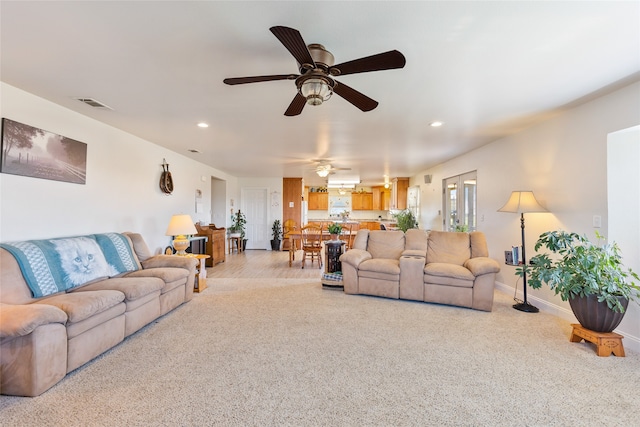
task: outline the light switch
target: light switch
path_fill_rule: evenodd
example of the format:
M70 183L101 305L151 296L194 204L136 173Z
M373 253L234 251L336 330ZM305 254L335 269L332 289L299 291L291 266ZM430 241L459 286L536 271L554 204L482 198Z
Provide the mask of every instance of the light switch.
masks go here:
M600 215L594 215L593 218L593 227L596 228L601 228L602 224Z

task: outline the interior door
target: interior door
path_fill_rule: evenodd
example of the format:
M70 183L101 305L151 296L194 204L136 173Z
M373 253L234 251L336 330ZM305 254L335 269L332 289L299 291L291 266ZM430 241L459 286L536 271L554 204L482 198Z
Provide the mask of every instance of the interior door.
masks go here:
M246 216L247 224L246 222L245 238L248 239L246 249L266 249L270 248L270 236L271 226L267 223L269 202L268 199L268 188L242 188L241 193L241 201L242 211Z
M472 231L476 230L477 224L476 220L477 202L477 174L475 170L464 174L451 177L443 180L443 229L446 231Z

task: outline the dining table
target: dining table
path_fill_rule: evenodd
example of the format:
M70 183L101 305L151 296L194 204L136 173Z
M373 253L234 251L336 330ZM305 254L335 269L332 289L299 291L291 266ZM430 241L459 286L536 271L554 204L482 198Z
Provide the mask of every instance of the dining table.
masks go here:
M302 231L298 230L288 231L287 235L290 243L289 248L289 266L290 268L295 260L295 253L298 249L296 248L302 248L301 239L302 241ZM347 241L351 237L351 233L348 231L343 231L340 235L340 240ZM331 239L331 234L327 230L323 230L321 238L324 242ZM300 244L296 246L296 241L300 242Z

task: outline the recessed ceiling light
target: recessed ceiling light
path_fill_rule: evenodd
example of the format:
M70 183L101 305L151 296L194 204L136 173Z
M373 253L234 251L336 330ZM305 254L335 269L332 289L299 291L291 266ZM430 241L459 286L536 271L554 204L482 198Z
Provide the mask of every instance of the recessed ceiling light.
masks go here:
M443 125L443 122L439 121L433 121L435 122L431 122L430 125L432 127L439 127Z
M207 123L203 122L199 122L197 125L198 127L203 128L207 128L210 126Z

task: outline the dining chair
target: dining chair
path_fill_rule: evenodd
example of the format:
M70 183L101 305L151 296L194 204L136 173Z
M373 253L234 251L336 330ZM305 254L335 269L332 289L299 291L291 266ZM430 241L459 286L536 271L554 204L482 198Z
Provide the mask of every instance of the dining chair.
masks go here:
M289 233L294 232L297 228L297 223L292 219L288 219L284 221L283 228L283 250L287 250L291 248L289 246L290 244L290 238ZM293 243L294 247L293 248L294 252L296 249L296 241L294 238Z
M350 249L351 248L352 236L353 224L347 223L349 224L341 224L342 226L342 234L340 235L340 239L345 242L345 243L344 247L345 251Z
M313 261L317 256L318 264L318 268L322 268L322 258L321 254L322 248L322 229L316 225L310 224L301 229L302 235L302 248L303 252L302 265L302 269L304 269L307 255L308 253L311 257L311 262L313 266Z

